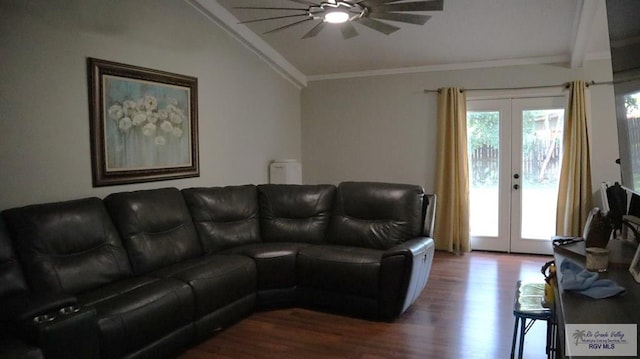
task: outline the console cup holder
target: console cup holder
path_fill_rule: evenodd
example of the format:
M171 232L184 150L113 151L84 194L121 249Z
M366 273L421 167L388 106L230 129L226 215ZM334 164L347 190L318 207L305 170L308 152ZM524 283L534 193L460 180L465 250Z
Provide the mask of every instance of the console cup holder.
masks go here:
M81 308L75 305L71 305L60 308L57 312L38 315L33 318L33 322L37 324L48 323L57 319L56 314L60 315L65 316L79 312Z
M59 309L59 313L63 315L67 315L79 312L80 311L80 307L73 305L69 305L71 306L62 307L64 308Z
M33 318L33 321L38 324L47 323L47 322L51 322L56 319L56 316L51 314L42 314L44 315L39 315Z

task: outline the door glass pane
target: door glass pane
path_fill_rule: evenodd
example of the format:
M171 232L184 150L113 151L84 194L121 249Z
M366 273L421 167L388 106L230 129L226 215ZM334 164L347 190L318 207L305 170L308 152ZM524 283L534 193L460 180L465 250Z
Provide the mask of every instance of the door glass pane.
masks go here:
M467 122L470 180L470 231L472 236L498 237L498 224L499 203L498 199L499 171L499 111L468 111L467 116Z
M637 190L640 189L640 91L630 94L624 96L624 106L626 113L626 119L630 159L633 180L632 181L633 189Z
M526 110L522 112L523 125L522 158L522 179L521 183L522 191L521 238L548 240L555 232L558 186L559 182L564 111L563 109L550 109L548 110Z

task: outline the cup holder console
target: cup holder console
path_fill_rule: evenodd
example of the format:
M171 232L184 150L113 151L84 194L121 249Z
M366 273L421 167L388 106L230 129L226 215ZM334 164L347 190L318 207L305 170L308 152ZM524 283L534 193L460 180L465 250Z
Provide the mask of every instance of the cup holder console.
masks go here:
M92 359L99 358L99 342L96 313L94 308L68 303L47 313L33 317L31 323L25 329L25 334L30 342L32 342L42 350L45 358L52 359Z
M69 305L71 306L66 306L61 308L56 312L49 313L36 316L33 319L33 323L40 324L52 322L58 318L62 319L62 317L77 313L82 309L78 306L74 305Z
M67 315L79 312L80 311L80 307L73 305L69 306L68 306L61 308L58 312L62 315Z
M39 315L33 318L33 321L37 324L39 324L51 322L56 319L56 316L52 314L42 314L44 315Z

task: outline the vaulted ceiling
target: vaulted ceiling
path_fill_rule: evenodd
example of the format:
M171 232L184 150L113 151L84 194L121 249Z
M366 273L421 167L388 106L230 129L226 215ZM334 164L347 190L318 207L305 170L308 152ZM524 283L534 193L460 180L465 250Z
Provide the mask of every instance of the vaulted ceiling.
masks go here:
M315 21L308 21L271 33L264 33L300 20L285 18L241 24L242 21L290 15L292 11L242 9L238 7L281 7L304 8L299 0L186 0L296 83L304 86L308 80L386 73L494 66L525 63L565 63L567 67L580 67L586 59L609 57L609 43L604 0L444 0L444 11L412 12L432 16L423 26L389 21L384 22L400 27L396 32L386 35L356 23L357 36L345 40L339 29L327 25L318 35L307 39L301 38L315 25ZM308 0L319 4L321 0Z

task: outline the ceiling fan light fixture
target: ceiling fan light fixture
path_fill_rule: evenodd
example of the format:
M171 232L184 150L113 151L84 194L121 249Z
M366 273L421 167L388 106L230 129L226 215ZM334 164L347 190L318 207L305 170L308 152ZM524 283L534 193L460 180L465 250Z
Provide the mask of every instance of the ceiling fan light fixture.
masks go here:
M308 5L307 9L299 7L271 7L247 6L233 7L250 10L282 10L295 11L295 14L268 17L245 21L241 23L275 20L289 18L306 17L298 21L288 23L263 33L267 34L286 29L308 21L319 21L301 38L306 39L316 36L323 28L331 26L326 24L338 24L343 38L348 39L358 35L357 29L350 23L358 23L381 33L388 35L400 29L400 27L386 23L385 20L420 25L424 25L431 16L420 14L413 14L414 11L443 11L443 0L301 0L287 0L304 5Z
M335 9L337 10L333 10L327 11L324 15L324 20L325 22L338 24L347 22L349 20L350 16L348 12L340 9Z

